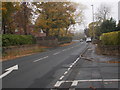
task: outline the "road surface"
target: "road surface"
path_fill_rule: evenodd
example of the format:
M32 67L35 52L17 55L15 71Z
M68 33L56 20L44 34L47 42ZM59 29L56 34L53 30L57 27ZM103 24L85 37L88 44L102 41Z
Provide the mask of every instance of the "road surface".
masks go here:
M3 84L2 83L3 88L52 88L56 89L61 88L67 88L71 89L78 88L92 88L93 90L96 88L118 88L118 82L120 81L118 78L118 64L116 63L104 63L99 60L101 60L105 61L99 56L95 55L94 48L94 46L92 44L84 42L78 42L71 45L57 48L56 49L45 52L32 55L19 58L13 60L5 61L2 64L3 76L1 76L1 77Z

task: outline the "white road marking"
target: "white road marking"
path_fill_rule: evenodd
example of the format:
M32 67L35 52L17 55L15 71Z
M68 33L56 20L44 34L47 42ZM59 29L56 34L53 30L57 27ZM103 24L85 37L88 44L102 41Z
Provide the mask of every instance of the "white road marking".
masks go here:
M79 57L75 60L78 61L80 58Z
M16 66L13 66L5 70L6 72L4 74L0 75L0 79L4 77L10 73L14 70L18 70L18 65L14 65Z
M61 76L60 79L61 80L65 77L63 76Z
M55 85L54 86L54 87L58 87L65 81L57 81Z
M78 57L70 66L71 69L73 66L80 58Z
M60 53L61 52L57 52L57 53L52 54L55 55L56 55Z
M74 65L76 62L73 63L73 64Z
M72 67L74 64L76 63L72 63Z
M62 51L66 51L64 50L66 49L62 50Z
M71 69L73 65L70 65L70 67Z
M102 82L100 81L109 82L119 82L120 80L120 79L89 79L85 80L80 80L68 81L70 80L66 81L62 81L65 82L76 82L74 81L81 82Z
M79 81L73 81L71 86L77 86L78 82Z
M71 48L64 49L61 51L66 51L72 48L75 48L73 47L69 47Z
M64 75L68 73L68 72L67 70L64 74Z
M63 76L61 76L59 80L62 80L69 71L73 66L80 58L78 57L69 67L67 70L68 71L65 71ZM55 85L53 86L58 87L62 84L61 83L66 82L64 81L57 81ZM73 86L77 85L78 81L74 81L72 84L72 86Z
M68 72L70 69L72 68L68 68Z
M46 58L48 58L48 56L45 56L45 57L35 60L32 62L37 62Z
M66 81L57 81L55 85L53 86L58 87L63 83L68 82L72 82L71 86L77 86L78 82L104 82L102 81L107 82L119 82L120 80L120 79L90 79L86 80L78 80L70 81L72 80L68 81L70 80Z

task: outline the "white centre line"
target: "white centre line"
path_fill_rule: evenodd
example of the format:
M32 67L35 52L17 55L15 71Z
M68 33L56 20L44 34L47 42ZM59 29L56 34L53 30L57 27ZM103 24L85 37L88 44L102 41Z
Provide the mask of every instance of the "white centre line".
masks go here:
M61 52L57 52L52 55L56 55L60 53Z
M44 59L48 58L48 56L45 56L45 57L35 60L32 62L37 62Z
M62 50L62 51L66 51L64 50L66 49Z

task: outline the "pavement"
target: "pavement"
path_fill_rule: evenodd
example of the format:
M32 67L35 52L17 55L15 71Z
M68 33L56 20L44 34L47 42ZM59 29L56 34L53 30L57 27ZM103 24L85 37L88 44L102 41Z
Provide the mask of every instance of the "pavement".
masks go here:
M3 76L1 76L2 82L2 87L5 88L34 88L33 90L36 88L53 88L50 90L57 90L65 88L69 88L69 90L77 89L82 90L86 88L91 89L89 90L94 90L102 88L101 90L105 89L103 88L108 88L108 90L119 90L119 83L120 79L118 79L119 77L118 73L119 74L118 70L119 66L118 63L108 63L104 62L104 64L102 61L118 60L120 60L119 58L115 57L111 57L99 55L98 56L95 52L95 46L90 43L82 42L78 42L71 45L62 47L59 47L55 49L44 52L18 58L13 60L7 61L2 62L2 72Z

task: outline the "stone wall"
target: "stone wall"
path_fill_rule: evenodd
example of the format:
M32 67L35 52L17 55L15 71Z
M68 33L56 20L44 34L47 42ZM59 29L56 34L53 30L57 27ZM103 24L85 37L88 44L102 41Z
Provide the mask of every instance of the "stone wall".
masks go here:
M120 56L120 46L118 45L119 46L111 45L97 45L96 50L97 53L100 54L109 55L116 56Z

